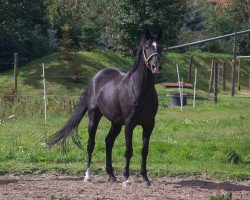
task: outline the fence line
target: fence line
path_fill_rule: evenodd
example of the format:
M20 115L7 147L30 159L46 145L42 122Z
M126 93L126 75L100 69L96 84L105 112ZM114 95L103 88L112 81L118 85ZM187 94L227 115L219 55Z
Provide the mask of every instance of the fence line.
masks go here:
M212 41L218 40L230 37L234 37L235 39L235 36L245 34L250 33L250 29L247 30L238 32L237 32L221 36L219 36L212 38L202 40L198 41L185 44L173 46L171 47L164 48L164 51L168 51L181 48L195 45L205 43Z
M46 75L46 78L72 78L72 76L68 75L69 76L62 75L64 76L57 75L53 76L55 75L49 76L51 75ZM25 78L41 78L41 76L39 75L35 76L31 75L20 75L20 77ZM210 72L213 70L209 69L201 69L197 68L198 71L201 72ZM165 74L176 74L176 72L172 72L164 71L165 72L160 72L160 74L158 75ZM76 77L80 78L84 78L87 76L85 75L73 75ZM231 72L231 70L225 70L225 72ZM222 67L221 68L220 66L219 71L222 71ZM182 73L184 73L183 71ZM186 74L186 71L185 72Z
M38 97L42 99L44 98L44 95L43 94L39 95L19 95L21 94L17 95L6 95L0 94L0 97L7 97L7 96L11 97L15 97L19 98L22 97ZM70 95L52 95L46 94L47 99L49 97L60 97L65 98L67 97L78 98L82 95L81 94L80 92L78 96L77 94L72 95L68 94ZM205 92L208 94L206 95L197 95L197 92L196 93L196 100L200 98L214 99L213 98L213 97L211 93ZM225 94L223 91L221 94L220 92L220 96L223 96L223 99L232 99L229 94ZM186 94L185 96L189 98L193 98L194 95L190 94ZM249 98L250 98L250 96L237 96L237 94L236 93L236 97ZM184 90L185 92L185 87ZM195 90L197 91L197 89Z
M70 94L66 95L61 95L45 94L45 76L43 80L44 88L44 95L40 95L18 94L17 97L44 97L42 98L51 97L60 97L64 98L69 97L80 97L80 94L78 95L73 94L75 95ZM229 69L229 66L227 70L223 70L222 66L225 66L221 64L226 62L219 61L221 62L216 61L218 62L216 63L220 63L219 73L219 77L223 77L222 76L221 72L228 73L232 74L232 70ZM58 75L46 75L46 79L55 78L72 78L72 76ZM164 79L163 78L162 76L169 75L173 75L173 73L176 77L176 73L174 71L170 72L166 71L162 71L161 74L160 79ZM42 82L41 75L21 75L22 78L39 78ZM182 69L181 76L185 75L189 74L194 73L193 70L187 70L183 71ZM198 69L199 72L207 72L207 76L209 76L209 73L214 71L210 69ZM16 95L9 94L5 94L5 95L0 94L0 98L2 96L16 97ZM199 95L200 97L211 98L212 98L209 94L207 95L202 95L204 96ZM86 77L85 75L81 75L77 76L76 74L76 77L80 78L84 78ZM192 97L195 95L189 95L186 97ZM246 77L250 75L249 73L245 75L247 76ZM43 67L43 69L43 75L45 72ZM176 82L180 82L180 79L179 81L177 80ZM92 70L95 71L97 70ZM249 79L250 81L250 76Z
M20 94L16 95L0 94L0 96L5 97L3 96L18 97L39 97L43 98L44 96L44 94L38 95L40 94L36 95L24 95ZM74 94L74 95L69 94L67 95L52 95L46 94L46 97L80 97L81 94L79 92L79 95Z

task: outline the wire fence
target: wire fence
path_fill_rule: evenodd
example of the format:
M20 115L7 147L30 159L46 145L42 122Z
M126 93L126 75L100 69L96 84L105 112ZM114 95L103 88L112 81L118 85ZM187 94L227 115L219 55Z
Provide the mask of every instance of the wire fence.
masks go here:
M86 84L86 75L77 75L77 83L72 78L72 76L58 75L34 74L36 75L22 74L19 77L18 87L19 89L16 95L13 91L9 89L3 92L2 88L11 88L13 84L12 80L7 81L0 86L0 116L1 122L12 119L11 116L18 116L31 117L38 116L42 118L46 115L50 119L59 115L65 116L66 115L70 115L74 110L77 104L81 94ZM197 69L198 78L197 81L196 107L200 107L207 102L213 102L214 98L213 93L208 92L210 74L212 70L208 69ZM159 97L159 109L163 109L170 108L171 101L168 95L173 92L179 92L179 88L166 88L161 85L163 92L158 93ZM243 72L241 81L244 83L245 89L240 93L236 93L236 97L241 96L250 97L250 93L248 88L249 74ZM177 73L174 72L162 71L159 77L156 80L158 84L166 80L172 79L177 81ZM53 89L54 82L63 86L66 78L66 85L70 83L78 89L70 89L66 88L61 94ZM183 88L184 92L188 100L186 107L193 107L192 101L193 103L194 93L193 88ZM225 136L217 137L209 136L205 138L192 138L192 142L215 141L225 140ZM227 85L225 93L222 91L221 82L219 88L219 100L222 96L224 101L231 99L230 94L230 85ZM242 140L247 137L244 135L229 136L231 139ZM184 77L187 81L187 70L185 71L180 71L180 77ZM225 70L228 80L230 77L231 70ZM222 80L222 68L218 72L220 81ZM44 88L43 78L45 78L46 88L46 95L43 90ZM46 128L54 127L55 126L46 122ZM45 124L36 124L35 126L45 127ZM192 82L194 82L194 73L192 73ZM181 138L175 137L174 140L181 140ZM33 82L26 82L31 78ZM185 121L179 122L185 125ZM165 138L168 140L172 140L172 138ZM246 95L241 95L245 92L246 90ZM26 83L25 89L22 88ZM32 92L28 91L32 88ZM154 141L158 141L157 137ZM250 117L248 115L244 117ZM34 79L36 80L34 84ZM45 98L47 102L45 103Z
M86 74L68 75L54 74L56 73L50 70L46 73L46 68L42 68L42 64L38 66L35 71L26 73L22 72L18 77L17 84L18 89L13 87L13 80L8 80L0 85L0 100L1 116L6 115L11 108L13 113L13 107L16 112L18 107L26 107L27 111L30 107L40 113L44 112L43 109L50 108L49 111L52 110L59 111L60 106L65 108L66 112L72 111L72 105L77 104L77 101L80 96L82 90L85 86L89 78ZM197 68L197 96L194 92L193 88L183 88L184 92L187 93L185 97L193 100L195 96L197 101L203 100L213 101L213 93L214 87L213 79L211 83L211 76L214 72L210 65L206 65L197 67L194 62L193 68L185 68L182 66L179 73L172 69L168 71L163 69L156 79L156 83L161 83L167 80L174 82L185 82L190 81L191 85L194 84L195 76L194 72ZM232 75L232 70L229 63L226 63L226 69L222 61L217 61L219 64L218 74L219 82L218 88L223 98L230 98L229 94L231 87L229 80L222 90L222 79L230 80ZM240 75L241 80L240 81L244 88L245 89L250 88L250 73L243 70ZM160 96L159 99L165 103L167 98L166 94L175 92L179 92L181 88L167 88L164 96ZM53 89L54 84L66 86L66 91L62 89L61 94ZM12 64L16 62L14 59L7 59L5 60L0 60L0 64L5 62ZM175 67L172 62L168 68ZM92 70L93 74L99 70ZM206 91L211 87L210 93ZM244 96L250 95L245 92ZM23 109L20 109L25 113L27 112ZM26 89L22 89L24 84ZM11 105L15 102L15 106L11 106ZM66 109L67 105L71 109ZM179 76L179 81L177 80L177 76ZM240 96L241 93L235 94ZM237 75L237 71L233 72ZM67 89L68 86L71 89ZM33 90L31 92L27 90ZM46 105L43 105L44 101Z

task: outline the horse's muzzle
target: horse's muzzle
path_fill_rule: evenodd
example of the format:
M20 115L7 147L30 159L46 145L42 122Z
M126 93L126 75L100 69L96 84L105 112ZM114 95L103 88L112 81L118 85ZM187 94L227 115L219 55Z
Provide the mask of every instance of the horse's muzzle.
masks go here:
M154 67L152 70L152 74L157 75L160 73L159 68L158 67Z

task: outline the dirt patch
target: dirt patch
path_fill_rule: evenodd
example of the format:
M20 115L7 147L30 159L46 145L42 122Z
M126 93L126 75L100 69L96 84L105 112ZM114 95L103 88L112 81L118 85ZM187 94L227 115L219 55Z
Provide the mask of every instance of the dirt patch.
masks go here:
M140 178L131 177L131 185L126 188L122 186L123 177L117 177L119 182L113 183L107 182L107 177L96 176L92 177L92 181L84 184L82 176L74 176L54 174L24 175L15 175L11 174L11 175L0 176L0 199L3 200L16 199L14 200L45 199L59 199L61 196L64 200L68 199L72 200L77 199L136 199L150 200L157 199L182 199L189 200L198 199L200 200L209 199L211 195L225 195L229 192L231 192L234 199L250 200L250 180L244 181L232 181L222 182L207 180L203 180L202 178L194 177L171 177L155 178L151 179L152 185L147 188L142 187Z

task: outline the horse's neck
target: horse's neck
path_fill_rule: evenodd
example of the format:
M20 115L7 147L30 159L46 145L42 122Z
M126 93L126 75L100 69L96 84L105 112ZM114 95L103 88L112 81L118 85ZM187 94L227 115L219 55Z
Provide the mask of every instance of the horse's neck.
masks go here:
M141 58L136 69L132 74L130 78L132 79L132 83L131 87L133 87L133 91L135 91L135 95L138 99L141 95L145 94L149 94L150 92L154 87L154 78L150 70L148 69L142 56L141 57Z

